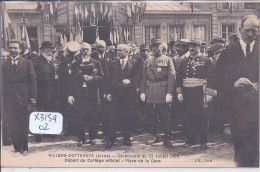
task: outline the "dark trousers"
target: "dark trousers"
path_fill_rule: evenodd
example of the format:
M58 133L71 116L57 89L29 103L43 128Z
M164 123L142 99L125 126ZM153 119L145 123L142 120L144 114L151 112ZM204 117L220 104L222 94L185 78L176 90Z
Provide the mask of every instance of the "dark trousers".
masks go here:
M222 102L221 102L219 98L215 98L217 99L213 99L212 102L208 104L208 108L209 126L209 132L218 133L223 133L224 129L224 125L225 121L224 115L229 115L226 113L226 109Z
M26 107L21 106L18 102L16 103L14 102L7 105L7 109L6 107L5 110L7 117L8 124L10 131L11 141L16 152L17 151L28 151L28 134L29 118L27 113L26 112Z
M98 132L98 115L96 111L96 102L89 102L89 100L82 100L82 102L75 108L76 110L75 115L77 127L76 132L77 130L78 140L82 141L86 141L85 134L86 129L87 129L89 133L89 139L92 140L97 138Z
M8 124L7 115L5 113L3 105L1 110L2 124L2 139L3 145L7 145L11 144L10 136L10 132Z
M237 164L237 166L242 167L259 167L259 103L259 99L257 94L256 96L247 97L247 98L243 97L239 97L235 102L235 106L233 110L233 117L231 125L231 132L232 138L234 145L234 152L235 150L234 160Z
M107 126L109 139L115 139L116 137L116 133L120 128L123 132L123 136L125 140L129 140L131 135L130 133L132 128L132 124L131 117L135 111L136 109L135 102L134 98L130 95L119 96L117 95L112 95L113 97L113 101L112 103L108 103L107 107L108 111L107 116L107 122L108 120Z
M147 109L147 115L149 119L148 121L149 121L152 134L154 134L156 137L159 133L161 128L167 137L170 133L169 129L170 113L170 105L168 104L147 104L146 107L147 105L146 111Z
M207 114L204 109L203 106L203 88L201 87L197 87L193 88L184 88L183 91L183 96L184 102L183 100L184 110L184 128L187 139L187 142L191 143L195 143L196 141L197 135L199 135L200 139L200 143L203 144L207 143L207 137L208 119Z

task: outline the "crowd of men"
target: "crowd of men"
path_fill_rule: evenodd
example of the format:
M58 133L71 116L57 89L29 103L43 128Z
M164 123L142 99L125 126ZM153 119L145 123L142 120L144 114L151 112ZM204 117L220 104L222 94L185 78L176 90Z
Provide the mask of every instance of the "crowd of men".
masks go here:
M182 125L186 140L184 148L199 143L201 150L208 149L207 140L208 131L222 133L224 129L224 124L231 123L232 138L234 143L235 159L239 166L259 166L259 131L258 105L259 41L258 34L259 22L257 16L249 15L243 19L240 29L241 39L235 34L229 35L229 45L225 45L225 40L221 38L214 38L209 47L198 39L182 39L175 42L170 42L169 46L159 38L153 38L150 45L142 44L138 50L135 44L128 42L107 47L105 41L99 40L93 45L83 42L70 41L64 47L60 46L55 48L51 42L47 41L43 42L38 54L27 51L23 43L15 41L9 42L9 53L2 52L2 77L4 117L4 130L9 130L12 143L16 152L28 152L28 118L29 112L33 111L32 107L36 107L38 111L53 112L60 112L64 117L64 133L78 136L77 147L88 143L94 146L100 128L106 137L105 149L109 149L116 143L117 131L122 131L124 140L123 145L131 146L131 133L141 129L145 129L154 135L153 143L163 141L163 145L169 148L174 148L171 142L171 131L175 130L177 126ZM40 142L44 137L36 134L34 140ZM8 145L8 139L3 136L3 144ZM85 133L87 129L89 136L89 140L87 143ZM161 131L165 136L160 137ZM50 134L45 137L54 137Z

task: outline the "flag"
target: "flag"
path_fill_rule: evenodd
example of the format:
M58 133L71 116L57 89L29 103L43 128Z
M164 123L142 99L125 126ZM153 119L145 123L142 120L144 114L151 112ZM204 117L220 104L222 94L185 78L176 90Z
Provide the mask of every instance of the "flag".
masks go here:
M100 3L100 7L101 19L103 19L103 5L104 4Z
M85 19L87 19L88 15L87 7L85 5Z
M70 41L73 41L73 35L71 30L70 33Z
M50 12L52 15L53 17L54 14L53 5L51 1L50 4Z
M110 29L110 40L113 45L114 43L113 39L114 41L113 36L113 35Z
M79 6L79 18L81 21L83 17L82 13L83 13L81 6L81 3Z
M132 12L129 5L127 5L127 13L128 17L130 17L131 19L132 15L131 12L132 14Z
M60 44L63 45L64 44L63 35L61 32L60 39Z
M57 21L58 17L58 7L57 9L58 5L58 2L54 2L54 21Z
M31 48L30 43L30 42L27 30L26 25L27 24L23 24L22 35L21 39L23 40L21 41L25 41L27 45L28 49L30 49Z
M134 14L135 12L135 4L134 3L136 2L131 2L131 10Z
M110 9L107 16L108 16L108 21L112 20L112 16L111 7Z
M67 37L65 33L64 35L63 44L63 48L67 42Z
M119 43L117 41L117 35L115 34L117 34L116 30L114 30L113 35L114 44L115 44Z
M98 27L96 30L96 42L100 40L99 36Z
M119 33L117 29L116 32L116 42L118 45L120 38L119 37Z
M13 29L11 23L9 16L7 12L5 4L3 4L3 18L2 16L4 30L3 33L3 35L6 42L7 40L7 42L12 40L15 39L15 34Z
M105 6L104 15L105 17L108 12L108 8L106 3Z
M75 11L74 12L77 19L79 16L79 11L76 5L75 7Z

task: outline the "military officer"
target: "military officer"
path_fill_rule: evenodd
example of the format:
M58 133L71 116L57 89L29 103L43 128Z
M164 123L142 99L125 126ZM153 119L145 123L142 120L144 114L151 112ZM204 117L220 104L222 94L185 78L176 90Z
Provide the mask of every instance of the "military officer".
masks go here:
M214 93L212 89L208 88L206 90L207 78L212 67L212 65L209 59L204 57L200 52L200 41L196 39L190 41L189 46L189 50L190 54L188 58L185 59L181 62L180 69L177 76L177 97L179 101L183 103L184 107L184 125L187 141L184 146L190 146L195 144L197 131L200 133L200 139L201 149L204 150L207 148L207 117L205 111L204 113L204 108L206 108L206 100L209 101L211 100ZM208 87L211 85L208 83Z
M71 135L76 134L76 125L77 127L76 121L73 114L74 114L75 110L74 111L74 106L69 106L67 98L68 98L69 90L70 83L72 82L72 65L79 60L80 60L80 43L79 43L75 41L69 41L64 47L64 55L65 60L62 61L59 65L57 73L58 74L60 90L59 89L60 94L61 112L63 114L64 118L64 130L65 134L67 134Z
M141 83L140 90L141 94L140 96L141 100L147 104L148 115L150 115L150 119L152 124L153 132L155 137L153 141L155 143L160 141L159 134L159 130L160 124L164 131L165 135L163 144L167 147L171 147L170 138L169 124L170 116L169 109L170 111L170 104L172 101L175 79L175 70L172 59L162 54L162 49L163 49L162 45L163 41L159 38L154 38L151 40L152 44L151 45L154 56L147 59L145 62L143 70L143 77Z
M100 62L90 57L91 52L91 48L90 44L83 42L81 45L81 59L73 64L72 69L72 80L70 88L70 93L68 98L68 102L70 105L74 105L76 110L75 117L77 119L78 135L78 141L77 146L79 147L86 143L85 132L85 122L88 129L90 142L89 140L90 145L95 145L95 138L97 137L98 117L96 112L96 108L98 99L98 88L99 82L103 79L104 75L102 67Z

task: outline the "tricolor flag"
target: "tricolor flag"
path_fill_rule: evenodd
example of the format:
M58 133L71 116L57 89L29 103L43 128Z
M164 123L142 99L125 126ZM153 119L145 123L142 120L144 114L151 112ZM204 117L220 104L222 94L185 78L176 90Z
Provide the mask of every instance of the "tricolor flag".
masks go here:
M3 3L3 13L2 18L3 26L3 30L4 28L3 33L4 42L7 46L8 41L10 41L14 39L15 39L15 34L11 24L11 22L6 9L5 3Z
M31 48L30 43L30 42L27 30L26 25L27 24L23 24L22 35L21 40L26 42L28 49L30 49Z
M87 19L88 15L88 11L86 5L85 7L85 19Z
M76 18L79 18L79 11L76 5L75 7L75 11L74 11Z
M132 11L129 5L127 5L127 13L128 17L130 17L131 19L132 15Z
M112 44L114 44L114 40L112 32L110 30L110 40Z

